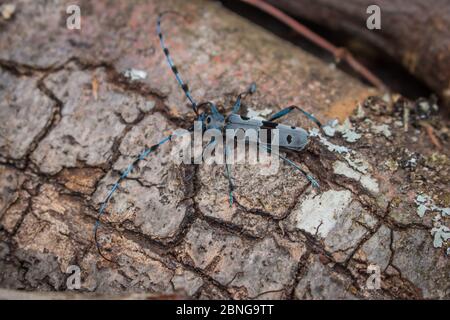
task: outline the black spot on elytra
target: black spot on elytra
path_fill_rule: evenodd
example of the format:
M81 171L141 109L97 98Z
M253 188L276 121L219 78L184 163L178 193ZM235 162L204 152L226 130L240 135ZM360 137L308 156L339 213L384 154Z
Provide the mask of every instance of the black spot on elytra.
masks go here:
M270 128L274 129L277 128L278 124L274 122L266 121L262 121L263 126L261 127L264 128Z
M287 135L286 139L287 139L288 144L291 144L292 142L292 136L291 135Z

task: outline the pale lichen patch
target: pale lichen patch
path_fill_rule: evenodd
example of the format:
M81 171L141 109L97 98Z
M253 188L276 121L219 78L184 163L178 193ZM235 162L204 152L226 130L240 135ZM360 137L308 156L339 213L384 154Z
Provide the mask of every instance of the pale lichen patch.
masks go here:
M267 108L260 110L255 110L251 108L248 108L247 115L247 117L252 118L256 118L264 120L267 120L263 117L265 117L272 113L272 109L268 108Z
M367 161L363 159L354 151L344 146L334 144L325 137L321 135L319 129L313 129L309 131L310 136L318 138L320 143L326 147L329 151L335 153L342 154L349 165L354 169L360 172L365 174L368 170L370 165ZM325 134L326 132L324 128Z
M318 138L321 144L323 144L329 151L334 152L341 154L351 152L349 151L351 150L344 146L340 146L332 143L330 142L324 137L320 134L318 129L314 128L314 129L309 130L310 136Z
M359 182L364 188L373 193L379 193L379 186L378 182L374 178L369 175L364 175L351 168L345 163L341 161L335 161L333 165L333 169L335 174L342 175L351 179Z
M353 128L348 118L347 118L342 125L338 125L338 120L334 120L329 122L324 126L323 125L323 129L326 135L332 137L335 135L335 132L339 132L342 136L347 142L351 143L355 142L361 138L361 134L357 133Z
M147 77L147 72L145 72L145 71L132 68L131 69L127 69L124 73L124 76L132 81L145 80Z
M381 134L385 136L386 138L390 138L392 135L392 134L388 125L386 124L381 124L379 125L372 125L371 129L373 133L377 134Z
M303 201L295 214L296 218L296 224L297 228L312 234L316 234L322 237L326 237L333 228L337 222L339 217L345 209L350 204L352 197L350 191L346 190L339 191L335 190L330 190L318 195L312 193Z
M436 211L440 212L443 216L450 216L450 208L446 208L437 206L429 196L425 194L420 194L416 197L415 202L418 207L417 212L420 217L423 217L427 211Z
M433 245L436 249L442 247L444 241L446 241L450 239L450 228L447 227L443 225L439 225L441 226L435 227L431 230L432 235L434 236Z
M418 215L422 218L424 217L427 211L439 212L440 213L433 218L433 228L431 229L431 233L433 237L433 246L436 248L441 248L443 245L443 243L450 239L450 228L442 224L441 217L450 216L450 208L445 208L437 206L434 202L431 197L425 194L418 194L415 200L417 207L417 211ZM448 254L448 248L447 251Z

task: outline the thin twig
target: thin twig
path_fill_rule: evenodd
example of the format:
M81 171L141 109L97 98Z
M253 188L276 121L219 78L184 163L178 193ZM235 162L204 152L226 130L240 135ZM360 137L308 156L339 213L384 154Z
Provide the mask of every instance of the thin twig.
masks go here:
M420 124L424 127L429 138L432 143L438 150L442 150L442 145L439 140L434 133L434 129L433 128L430 124L426 123L425 123Z
M387 87L382 81L363 65L353 57L351 53L344 48L337 47L324 38L318 35L308 28L283 12L269 4L261 0L240 0L254 6L267 13L290 27L296 32L300 34L318 46L334 55L334 56L337 61L341 60L345 60L352 69L358 73L374 86L383 91L388 91Z
M95 75L92 78L91 84L92 86L92 91L95 102L96 101L98 100L98 94L99 84L98 80Z

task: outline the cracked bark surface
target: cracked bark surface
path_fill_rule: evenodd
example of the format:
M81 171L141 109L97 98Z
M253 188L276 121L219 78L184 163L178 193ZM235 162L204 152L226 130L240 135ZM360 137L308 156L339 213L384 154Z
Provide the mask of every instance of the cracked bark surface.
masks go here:
M419 217L415 198L424 192L440 207L450 207L449 180L448 121L434 117L430 121L445 148L439 153L429 142L425 129L412 119L405 134L401 109L415 104L398 97L389 103L373 96L376 92L337 70L222 8L218 3L199 1L157 1L118 1L112 6L102 1L80 1L83 16L82 31L75 32L65 29L65 1L18 1L13 19L1 22L4 32L0 33L0 145L0 288L39 291L66 291L67 266L79 265L82 272L80 292L111 295L129 293L184 296L202 299L327 299L450 298L448 243L437 249L433 245L434 211ZM289 156L309 169L322 185L320 191L313 190L302 176L283 163L276 174L262 175L260 166L235 165L232 172L236 180L236 203L230 210L227 197L227 180L220 166L174 164L169 143L143 162L123 181L106 210L99 235L105 254L117 263L104 261L96 251L92 232L99 206L118 176L145 146L152 145L173 129L189 127L194 118L164 59L154 32L156 13L174 7L192 17L181 23L164 22L164 29L177 64L199 101L214 100L222 110L228 110L236 94L255 81L259 91L245 100L244 113L270 109L274 112L289 104L300 104L323 120L350 118L353 127L362 137L353 144L337 134L327 142L353 149L353 154L345 155L331 151L320 137L313 137L305 151ZM381 269L381 289L366 289L368 264L378 264ZM131 83L120 74L129 67L148 71L147 79ZM310 127L299 114L295 114L285 121L292 125ZM450 226L449 217L443 215L439 223ZM386 124L389 134L376 128ZM416 158L416 166L407 161ZM3 289L2 296L12 293Z

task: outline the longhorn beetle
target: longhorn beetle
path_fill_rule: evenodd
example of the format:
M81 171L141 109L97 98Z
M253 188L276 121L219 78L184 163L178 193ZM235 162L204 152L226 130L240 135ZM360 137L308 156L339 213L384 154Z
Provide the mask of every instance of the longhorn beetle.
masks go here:
M308 142L309 134L305 129L297 127L288 126L274 122L276 120L285 116L294 110L298 110L321 129L322 125L314 116L299 107L293 105L283 109L270 117L267 121L256 118L250 118L239 115L242 100L246 96L255 92L256 88L256 84L252 83L246 91L239 94L229 115L225 116L221 114L215 104L210 101L198 104L192 96L187 84L183 81L181 76L171 57L169 50L165 43L161 28L161 19L167 14L180 14L173 11L166 11L158 15L157 22L157 35L169 66L190 104L197 118L202 124L202 130L217 129L223 133L226 129L243 130L253 129L258 132L262 129L272 130L277 129L279 133L279 148L294 151L302 151ZM106 207L112 196L119 186L120 182L127 177L137 163L159 148L163 144L172 140L175 134L172 133L159 142L144 150L125 170L111 188L101 205L99 210L94 228L94 237L97 248L100 255L107 260L111 261L102 254L97 235L101 217L104 213ZM282 155L277 153L271 149L270 143L263 143L259 140L259 145L268 151L274 154L291 166L302 173L310 182L314 187L319 188L318 182L298 165ZM228 179L229 196L230 207L233 203L233 191L234 187L231 174L231 164L225 163L225 172ZM201 109L206 109L206 111L200 112ZM193 125L189 130L193 131ZM227 154L228 150L226 147L225 151Z

